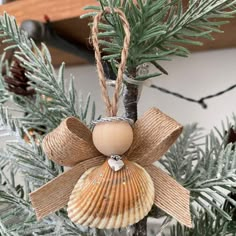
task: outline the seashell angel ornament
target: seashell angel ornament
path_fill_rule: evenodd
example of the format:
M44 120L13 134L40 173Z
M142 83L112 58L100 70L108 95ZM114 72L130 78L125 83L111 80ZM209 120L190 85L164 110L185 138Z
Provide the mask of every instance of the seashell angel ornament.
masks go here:
M108 95L98 44L98 25L103 13L95 16L92 31L93 42L97 64L99 79L103 97L107 108L108 117L93 122L95 126L92 132L76 118L70 117L66 119L54 130L43 139L43 148L48 157L60 165L73 167L67 171L32 193L31 200L39 220L68 204L68 214L73 222L81 225L103 229L120 228L136 223L146 216L154 204L186 226L191 227L191 220L189 208L189 192L161 169L152 164L160 159L175 141L182 131L182 126L174 120L155 108L149 109L134 125L131 120L124 117L116 117L118 100L127 58L130 39L129 25L123 12L118 9L114 9L123 23L125 32L124 45L121 55L121 61L118 72L115 90L112 101ZM105 8L106 15L110 13L110 8Z

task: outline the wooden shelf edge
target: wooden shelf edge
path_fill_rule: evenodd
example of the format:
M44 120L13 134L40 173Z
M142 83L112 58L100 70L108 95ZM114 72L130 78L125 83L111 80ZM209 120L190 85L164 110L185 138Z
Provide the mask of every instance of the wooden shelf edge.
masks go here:
M82 15L87 12L83 8L88 5L98 5L98 2L95 0L52 0L48 1L42 0L20 0L2 5L0 5L0 14L6 12L10 15L14 16L16 20L19 25L25 20L35 20L43 22L45 21L45 14L49 17L55 29L61 36L66 38L75 43L78 42L82 43L86 46L89 35L90 30L88 26L88 19L83 20L79 18ZM76 65L87 64L88 62L84 59L80 57L50 46L48 46L51 54L54 66L58 66L64 61L68 65ZM0 51L3 51L3 49L6 45L0 43Z
M78 17L82 15L87 12L83 8L88 5L100 5L96 0L51 0L47 1L43 0L20 0L5 4L0 5L0 14L4 14L2 13L5 12L15 17L18 24L25 20L31 20L44 21L44 16L47 15L52 22L57 21Z

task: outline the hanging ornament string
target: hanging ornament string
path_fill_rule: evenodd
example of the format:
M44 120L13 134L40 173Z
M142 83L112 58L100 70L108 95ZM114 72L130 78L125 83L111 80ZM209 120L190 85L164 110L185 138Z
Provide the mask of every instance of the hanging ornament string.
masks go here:
M106 106L106 111L108 116L115 116L117 115L118 107L119 95L122 84L124 71L125 71L126 63L128 55L129 46L130 42L130 29L129 24L124 13L121 10L117 9L112 9L112 10L108 7L106 8L105 8L103 12L97 14L94 18L94 20L92 30L92 40L95 52L95 56L100 86L102 91L102 95L104 102ZM113 96L112 101L110 100L106 83L105 75L102 63L102 58L99 47L98 32L99 34L99 22L101 22L103 15L112 13L112 11L118 14L122 22L125 34L122 52L121 53L121 61L118 70L116 82L115 89Z

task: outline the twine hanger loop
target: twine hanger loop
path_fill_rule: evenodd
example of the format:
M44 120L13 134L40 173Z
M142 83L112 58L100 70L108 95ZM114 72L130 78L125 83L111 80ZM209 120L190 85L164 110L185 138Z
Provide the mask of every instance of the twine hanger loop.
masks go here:
M128 21L124 13L120 10L116 8L112 9L108 7L106 7L103 12L98 13L94 18L92 30L92 40L95 52L95 56L97 69L98 72L99 82L102 92L102 96L105 104L106 106L106 110L107 116L115 116L117 115L118 107L119 95L122 84L124 71L125 71L126 63L128 55L129 46L130 42L130 29ZM118 14L122 22L124 29L125 35L124 39L123 48L121 52L121 61L118 70L115 88L115 90L111 101L109 96L107 87L106 82L105 75L102 63L102 58L101 53L99 47L99 42L98 38L99 28L98 26L101 21L103 15L106 14L112 14L110 13L114 12Z

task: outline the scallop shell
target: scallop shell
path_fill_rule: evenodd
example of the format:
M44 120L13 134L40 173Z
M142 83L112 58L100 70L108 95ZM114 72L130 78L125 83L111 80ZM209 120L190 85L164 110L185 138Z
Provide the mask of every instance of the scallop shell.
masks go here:
M68 215L75 224L103 229L120 228L136 223L145 217L152 207L154 200L154 185L151 178L144 168L133 162L123 159L125 166L120 170L116 172L112 170L107 161L101 166L90 169L83 174L77 183L70 197L68 205Z

